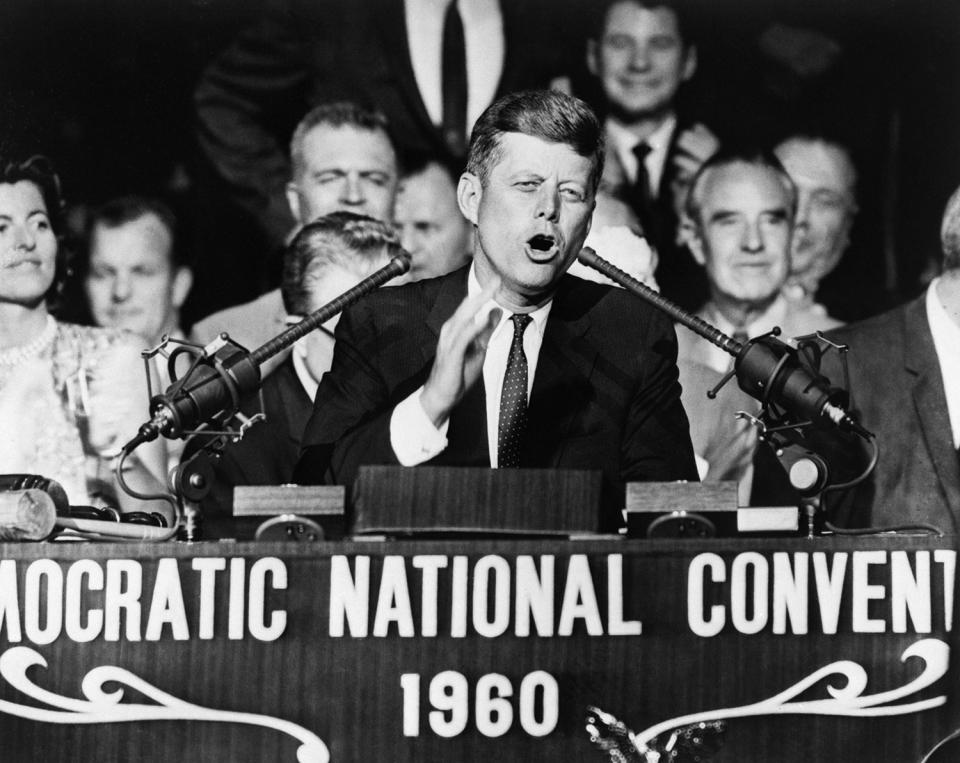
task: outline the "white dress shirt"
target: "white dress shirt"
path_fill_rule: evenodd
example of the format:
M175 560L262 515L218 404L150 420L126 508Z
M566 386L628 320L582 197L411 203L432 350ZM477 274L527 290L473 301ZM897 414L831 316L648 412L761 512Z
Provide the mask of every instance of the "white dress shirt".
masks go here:
M929 286L926 297L926 311L940 367L953 439L954 448L960 448L960 327L950 318L937 295L937 285L941 279L937 278Z
M653 198L658 198L660 185L665 170L670 144L677 126L676 115L670 115L654 132L643 141L649 146L650 150L644 161L651 187L650 190ZM606 120L606 133L610 146L610 150L615 153L631 186L636 181L639 163L632 149L640 142L634 134L626 128L612 120Z
M442 423L439 428L435 427L420 403L421 387L395 407L390 424L391 445L400 463L405 466L414 466L429 460L443 451L447 445L446 433L450 421ZM512 314L491 300L478 311L476 320L485 320L491 310L499 308L504 310L500 321L490 337L482 369L486 398L488 448L491 466L496 468L501 390L513 337L513 323L509 320ZM528 367L527 382L527 397L529 401L547 320L552 305L552 300L530 314L533 320L524 333L523 344ZM468 296L474 296L482 290L475 273L475 269L472 265L468 277Z
M294 348L292 356L293 367L298 380L311 401L315 400L317 391L319 384L313 377L308 369L304 360Z
M498 0L453 0L457 5L463 23L468 88L467 99L467 123L468 133L480 115L493 100L502 74L505 56L505 42L502 14ZM441 125L443 113L441 67L444 18L450 0L405 0L405 10L408 47L415 79L428 114L435 125Z

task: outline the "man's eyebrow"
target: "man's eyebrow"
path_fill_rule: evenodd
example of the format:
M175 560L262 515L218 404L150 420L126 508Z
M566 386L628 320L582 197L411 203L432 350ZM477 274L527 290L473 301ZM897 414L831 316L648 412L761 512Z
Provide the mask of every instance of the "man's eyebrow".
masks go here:
M711 214L708 219L708 222L713 222L726 220L738 216L740 213L734 210L726 209L718 209Z
M763 214L771 215L779 217L788 217L788 209L784 206L778 207L770 208L763 210Z

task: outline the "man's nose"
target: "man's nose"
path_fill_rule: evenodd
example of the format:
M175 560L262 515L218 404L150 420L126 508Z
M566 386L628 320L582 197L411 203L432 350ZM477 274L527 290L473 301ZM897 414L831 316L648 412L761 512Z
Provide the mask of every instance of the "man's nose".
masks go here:
M537 204L537 217L544 217L549 220L555 222L559 216L560 203L559 190L550 184L544 183L538 191Z
M341 201L346 204L353 206L363 205L366 201L362 182L358 174L350 173L345 178L342 190Z
M114 302L122 302L130 298L131 292L131 286L129 277L118 275L113 278L112 285L112 298Z
M797 211L795 219L795 227L803 226L805 228L809 226L810 216L812 204L810 195L805 194L799 194L798 201Z
M741 248L745 251L754 253L763 251L764 247L764 242L763 235L759 221L746 225L742 235Z
M399 225L401 244L406 251L412 255L414 255L418 253L422 244L423 237L417 230L415 225L411 223L405 223Z
M642 44L638 44L633 46L630 58L630 65L632 69L644 71L650 68L650 58L647 45Z

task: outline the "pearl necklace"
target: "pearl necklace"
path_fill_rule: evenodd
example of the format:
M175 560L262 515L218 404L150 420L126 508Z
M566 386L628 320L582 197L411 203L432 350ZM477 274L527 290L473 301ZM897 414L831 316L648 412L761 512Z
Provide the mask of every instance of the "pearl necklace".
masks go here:
M18 347L14 347L0 351L0 367L9 368L15 367L28 359L36 356L52 342L57 330L57 322L52 316L47 315L46 325L41 333L29 343Z

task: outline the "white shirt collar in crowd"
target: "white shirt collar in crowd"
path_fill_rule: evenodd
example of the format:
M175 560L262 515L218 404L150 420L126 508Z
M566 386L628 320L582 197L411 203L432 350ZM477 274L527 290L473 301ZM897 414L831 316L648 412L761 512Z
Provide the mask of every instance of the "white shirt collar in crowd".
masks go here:
M658 193L667 162L669 150L677 124L677 117L672 114L644 141L651 148L644 162L650 182L653 198L659 197ZM609 119L606 123L606 131L611 150L615 153L623 169L627 179L631 184L635 183L638 169L638 162L633 150L638 143L636 136L627 128Z
M953 446L960 449L960 327L951 320L937 295L937 285L941 279L937 278L929 286L926 296L926 311L941 372L953 438Z

